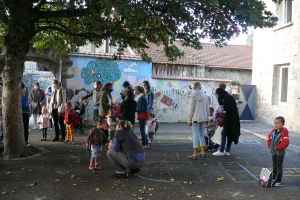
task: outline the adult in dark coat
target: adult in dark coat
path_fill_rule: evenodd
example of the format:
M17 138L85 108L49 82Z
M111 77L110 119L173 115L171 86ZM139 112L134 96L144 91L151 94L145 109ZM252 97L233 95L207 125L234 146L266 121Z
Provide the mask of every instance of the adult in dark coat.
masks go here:
M137 102L134 99L134 94L132 89L130 89L126 91L126 95L125 99L121 104L120 111L121 115L121 119L123 120L130 121L132 124L133 126L135 123L135 114L137 106Z
M230 152L231 144L233 141L236 145L237 144L239 139L240 133L240 124L238 111L237 107L236 102L233 96L228 93L222 88L218 88L216 91L217 98L220 105L223 105L223 111L225 114L224 122L224 126L222 132L222 138L221 145L218 151L213 154L218 156L225 155L230 155L229 152ZM226 149L225 151L226 137L227 139L227 144Z

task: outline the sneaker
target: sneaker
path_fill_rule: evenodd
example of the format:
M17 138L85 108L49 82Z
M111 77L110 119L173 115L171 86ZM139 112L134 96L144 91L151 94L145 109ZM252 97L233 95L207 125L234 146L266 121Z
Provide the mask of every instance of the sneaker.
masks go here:
M129 174L132 175L136 174L136 173L140 172L140 168L138 168L130 170Z
M206 150L210 152L214 150L212 148L208 148L208 149Z
M69 140L65 140L64 143L66 143L71 142Z
M95 171L95 166L93 165L91 165L90 164L89 169L93 171L94 169Z
M149 145L146 145L142 147L145 149L149 149Z
M128 179L128 177L126 173L116 173L115 177L121 179Z
M101 170L102 168L100 164L96 164L95 167L96 169Z
M147 142L150 144L153 142L150 140Z
M42 138L41 141L44 141L44 138Z
M271 185L274 187L282 187L282 183L280 182L275 182Z
M38 127L33 127L32 130L38 129Z
M59 139L57 138L55 138L51 141L59 141Z
M225 151L224 152L225 157L226 156L230 156L230 153Z
M50 132L51 131L54 129L50 128Z
M44 138L44 141L47 141L47 138Z
M219 150L216 152L212 154L215 156L224 156L224 152L222 152Z
M70 144L74 144L74 141L73 140L68 143Z
M27 146L30 146L31 145L28 141L27 144Z

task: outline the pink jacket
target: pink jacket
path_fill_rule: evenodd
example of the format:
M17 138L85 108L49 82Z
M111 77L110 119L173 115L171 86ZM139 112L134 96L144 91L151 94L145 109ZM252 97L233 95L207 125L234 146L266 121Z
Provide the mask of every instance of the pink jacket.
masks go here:
M50 114L48 113L46 114L41 114L38 119L38 123L40 123L43 129L44 128L49 128L49 119L50 119L52 118Z

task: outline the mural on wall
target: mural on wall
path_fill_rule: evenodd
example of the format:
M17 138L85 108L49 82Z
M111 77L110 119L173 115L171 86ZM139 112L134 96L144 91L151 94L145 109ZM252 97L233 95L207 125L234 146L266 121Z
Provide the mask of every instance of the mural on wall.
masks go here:
M193 91L192 86L195 81L179 80L173 80L153 79L151 78L152 70L152 64L138 60L117 60L115 61L97 58L98 59L87 57L77 57L74 56L70 58L73 62L73 66L69 69L69 73L74 74L73 78L67 80L67 89L72 90L74 94L70 100L73 104L81 98L93 91L93 83L99 79L103 84L109 81L114 84L112 94L113 98L113 102L122 101L120 97L120 92L123 90L122 85L124 81L129 81L132 86L142 86L143 81L148 80L150 83L155 95L154 98L154 112L159 121L164 122L186 122L187 120L188 100ZM92 120L93 106L92 98L86 100L86 113L84 119L87 120ZM208 96L212 96L213 92L213 85L216 83L208 82L200 82L203 88Z
M81 76L84 80L84 83L88 85L95 82L96 81L100 81L103 83L110 82L114 83L116 81L120 79L121 73L121 72L117 63L111 60L97 59L95 60L97 61L90 61L81 71Z

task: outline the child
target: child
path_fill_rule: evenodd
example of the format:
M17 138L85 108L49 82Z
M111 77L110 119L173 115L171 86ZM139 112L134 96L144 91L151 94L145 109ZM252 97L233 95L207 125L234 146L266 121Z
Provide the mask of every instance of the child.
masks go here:
M100 152L102 151L102 147L103 143L108 142L107 138L104 133L102 129L106 126L106 122L105 118L102 118L100 117L96 119L96 125L97 127L90 130L87 140L86 145L86 149L91 151L91 156L89 169L91 170L100 169L98 170L102 169L101 165L99 163Z
M212 143L211 139L215 132L216 128L216 123L214 119L214 109L215 108L211 107L208 109L210 110L210 114L209 119L205 127L206 129L207 127L208 143L208 151L212 151L213 147L213 141Z
M154 142L153 141L153 135L154 135L157 122L156 118L155 120L155 115L152 113L150 113L150 118L147 122L147 132L149 139L148 143Z
M49 113L51 114L52 111L51 110L52 107L50 103L51 99L52 98L47 98L47 102L46 107ZM49 121L49 129L47 130L52 130L52 118L50 118Z
M289 137L287 128L284 127L285 121L284 117L279 116L275 118L274 123L274 129L272 130L268 136L268 140L267 142L269 147L272 154L273 168L273 174L278 177L274 180L272 186L278 187L282 187L282 177L283 171L282 166L285 153L285 149L288 147L289 143Z
M42 113L39 117L38 119L38 123L42 128L43 137L42 137L41 141L46 141L47 139L47 130L49 127L49 120L51 117L51 116L48 112L47 108L45 107L42 108Z
M116 128L117 121L115 115L115 111L112 109L108 111L108 117L107 115L106 121L108 128L108 140L110 141L114 139L114 135Z
M121 116L120 111L121 103L120 102L116 102L114 106L113 105L113 109L115 112L115 116L119 121Z
M65 141L63 142L66 143L73 144L74 142L74 130L75 120L76 115L74 110L72 110L72 104L71 102L67 102L66 105L66 109L64 117L64 121L66 122L66 126L67 136Z

